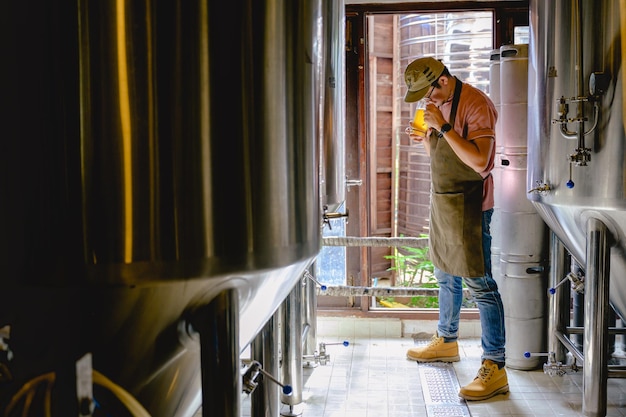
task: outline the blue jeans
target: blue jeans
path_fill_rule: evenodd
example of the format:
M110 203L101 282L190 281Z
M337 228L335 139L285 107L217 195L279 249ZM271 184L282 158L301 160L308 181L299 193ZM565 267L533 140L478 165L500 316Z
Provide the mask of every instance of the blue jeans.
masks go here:
M454 276L435 267L434 273L439 285L439 312L438 335L444 338L446 342L457 340L461 306L463 297L463 289L462 285L464 281L479 309L482 332L481 341L483 353L480 359L505 363L505 323L503 306L496 282L492 277L491 266L491 244L490 225L493 209L483 212L482 225L482 241L486 275L479 278L465 278Z

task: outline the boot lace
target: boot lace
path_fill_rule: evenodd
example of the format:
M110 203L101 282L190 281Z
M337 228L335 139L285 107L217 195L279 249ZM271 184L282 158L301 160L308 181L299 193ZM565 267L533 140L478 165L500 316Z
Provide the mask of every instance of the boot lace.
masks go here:
M431 347L437 345L440 341L440 339L442 338L435 334L436 335L433 335L427 346L427 347Z
M481 365L481 366L475 379L479 379L485 382L489 381L488 380L491 376L492 372L491 368L486 367L485 365Z

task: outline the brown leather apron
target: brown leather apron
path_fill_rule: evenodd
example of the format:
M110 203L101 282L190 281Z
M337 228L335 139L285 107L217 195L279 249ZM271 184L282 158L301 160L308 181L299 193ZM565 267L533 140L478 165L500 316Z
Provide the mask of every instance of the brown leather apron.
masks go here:
M432 182L429 241L430 247L430 257L434 265L441 270L450 274L467 278L484 276L485 272L482 244L482 215L483 179L481 175L461 161L444 138L440 139L433 133L430 140L431 148L431 178ZM454 125L462 84L457 77L449 122L454 127Z

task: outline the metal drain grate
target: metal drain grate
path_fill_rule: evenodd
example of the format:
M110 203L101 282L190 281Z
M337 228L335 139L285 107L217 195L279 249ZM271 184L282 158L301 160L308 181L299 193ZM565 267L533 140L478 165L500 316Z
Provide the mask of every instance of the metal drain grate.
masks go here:
M432 363L420 363L418 366L420 377L428 417L469 417L470 413L465 400L458 396L458 392L460 387L452 364L437 362Z

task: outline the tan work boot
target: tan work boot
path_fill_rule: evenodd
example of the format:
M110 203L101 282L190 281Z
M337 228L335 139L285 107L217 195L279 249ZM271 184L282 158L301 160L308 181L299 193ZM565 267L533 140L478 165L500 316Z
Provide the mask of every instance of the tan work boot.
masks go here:
M460 389L459 396L467 400L484 400L499 394L506 394L509 390L507 375L504 367L499 370L497 364L490 360L484 360L475 379L470 383Z
M456 362L460 360L457 341L451 342L445 342L443 337L439 337L436 333L426 346L410 348L407 352L407 357L408 359L420 362L433 362L437 361L446 362Z

